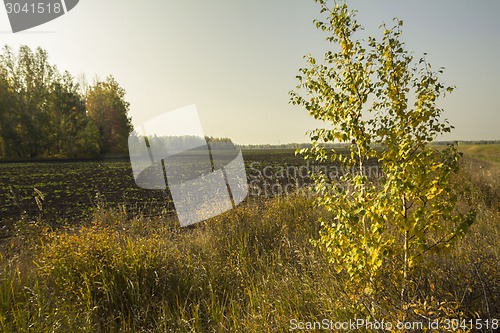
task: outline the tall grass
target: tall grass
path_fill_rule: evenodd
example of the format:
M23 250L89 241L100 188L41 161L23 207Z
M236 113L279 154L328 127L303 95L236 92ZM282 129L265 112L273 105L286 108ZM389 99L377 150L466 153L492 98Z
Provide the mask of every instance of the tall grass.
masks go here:
M336 274L322 252L309 241L318 237L320 216L328 218L327 213L313 204L312 200L301 196L289 196L265 200L253 198L231 211L190 228L180 229L174 219L128 218L124 210L97 209L91 224L52 230L41 222L20 221L17 235L1 244L0 269L0 332L280 332L289 330L292 318L298 321L320 321L325 318L335 321L348 321L357 315L343 310L350 300L343 288L343 277ZM470 163L457 181L480 209L478 220L469 233L451 252L430 257L421 273L417 314L423 316L438 312L442 303L454 304L455 312L438 314L442 316L462 315L468 318L500 318L500 273L498 263L500 259L500 213L495 203L500 192L498 187L485 191L491 170ZM400 294L391 292L388 285L387 298L397 299Z

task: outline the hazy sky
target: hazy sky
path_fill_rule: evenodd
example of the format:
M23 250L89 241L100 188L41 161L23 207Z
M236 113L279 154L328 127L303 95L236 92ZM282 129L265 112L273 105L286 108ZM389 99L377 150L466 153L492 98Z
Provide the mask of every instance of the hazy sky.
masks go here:
M324 51L335 46L324 41L325 35L315 29L312 20L319 17L318 5L311 0L151 0L147 1L115 0L81 0L74 9L56 20L20 33L12 34L5 9L0 7L0 44L9 44L17 51L19 45L25 44L33 48L40 46L49 52L50 62L74 75L85 74L90 82L96 75L102 79L111 73L126 91L134 124L138 125L156 115L190 104L196 104L206 135L230 137L238 143L308 142L304 133L318 125L304 110L289 104L288 92L295 88L298 68L304 65L303 55L310 53L321 59ZM368 34L379 36L379 25L383 22L391 23L395 15L405 22L403 37L407 47L418 58L426 51L433 68L446 67L444 82L459 88L439 104L445 109L445 115L456 128L446 139L476 140L481 139L500 139L500 19L500 0L467 1L463 0L392 0L368 1L348 1L358 11L358 19Z

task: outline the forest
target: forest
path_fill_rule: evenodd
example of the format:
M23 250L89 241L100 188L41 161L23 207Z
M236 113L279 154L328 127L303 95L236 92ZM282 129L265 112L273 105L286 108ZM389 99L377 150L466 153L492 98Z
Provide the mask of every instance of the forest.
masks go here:
M111 154L123 154L127 152L127 138L132 129L131 120L128 115L129 104L125 99L125 91L111 75L104 80L94 80L93 84L88 84L83 76L77 81L73 75L67 71L61 73L56 66L50 63L48 52L40 48L33 50L23 44L16 53L8 46L4 47L0 56L0 158L19 159L44 158L68 158L95 157Z

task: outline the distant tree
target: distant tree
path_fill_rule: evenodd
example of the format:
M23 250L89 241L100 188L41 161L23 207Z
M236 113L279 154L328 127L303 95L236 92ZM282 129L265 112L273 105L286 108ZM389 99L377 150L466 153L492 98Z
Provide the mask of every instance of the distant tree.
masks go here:
M210 143L222 143L220 142L232 143L232 140L230 138L224 137L219 137L205 136L205 140Z
M391 302L384 303L383 281L393 281L401 295L401 303L395 304L396 308L405 311L400 319L405 320L413 297L417 294L415 272L427 252L449 247L456 239L464 234L475 218L474 212L459 212L456 206L457 198L450 184L450 179L457 170L459 155L454 144L441 151L434 150L430 145L436 137L451 130L452 126L440 118L443 111L435 105L438 98L454 89L441 84L438 77L442 70L434 71L425 59L415 62L401 40L402 20L390 28L383 26L383 36L381 40L371 37L366 41L354 38L361 27L356 20L355 15L342 0L330 5L327 0L315 0L328 15L325 22L315 21L317 28L328 33L327 41L337 44L338 50L326 52L323 65L310 55L306 57L308 66L300 70L298 88L304 93L292 92L291 102L304 108L315 118L329 123L332 127L316 129L310 133L312 148L299 150L307 157L320 161L333 160L347 171L338 182L331 183L326 177L319 177L315 180L319 203L335 215L333 220L322 220L322 233L316 244L324 249L337 272L346 276L346 289L356 310L374 318L380 318ZM375 180L365 173L368 160L377 159L383 176ZM348 143L348 155L339 154L333 148L330 152L321 144L330 142ZM384 149L375 149L376 144Z
M39 156L47 146L46 138L49 130L49 116L46 101L48 94L49 88L53 81L56 69L48 63L47 52L38 47L34 53L28 46L21 46L16 56L9 47L5 47L1 59L4 80L3 84L7 87L7 99L4 103L5 126L3 128L2 136L8 147L14 151L16 155L31 157Z
M7 70L1 61L0 64L0 157L5 156L9 150L9 139L5 137L7 133L8 127L8 118L10 105L9 100L11 99L11 95L10 89L7 78Z
M100 136L96 126L93 122L87 115L83 98L80 94L79 84L75 84L74 79L69 72L66 72L52 85L49 97L49 103L51 111L51 150L49 155L56 155L70 157L94 156L99 154L99 148Z
M125 90L121 88L114 78L110 76L103 82L99 81L89 88L86 98L86 107L89 117L96 125L100 133L101 139L100 145L101 153L123 153L127 152L128 135L132 130L131 120L128 115L129 108L129 104L125 99Z

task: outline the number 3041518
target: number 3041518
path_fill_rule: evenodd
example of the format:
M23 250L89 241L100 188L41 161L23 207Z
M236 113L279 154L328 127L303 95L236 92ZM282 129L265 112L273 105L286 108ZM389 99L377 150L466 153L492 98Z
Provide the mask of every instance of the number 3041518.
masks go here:
M58 14L63 10L61 3L29 3L31 4L25 3L23 4L14 2L12 3L7 3L5 4L8 14L14 13L17 14L23 13L28 14L41 14L45 13L49 14L53 13Z

